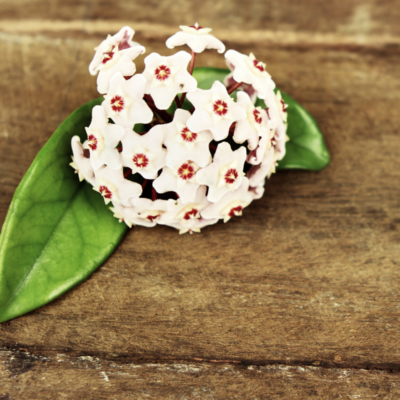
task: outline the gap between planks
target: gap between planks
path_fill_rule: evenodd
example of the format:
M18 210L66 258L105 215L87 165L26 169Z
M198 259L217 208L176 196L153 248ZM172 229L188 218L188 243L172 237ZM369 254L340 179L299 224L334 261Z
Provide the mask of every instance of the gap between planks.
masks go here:
M361 362L354 364L347 362L335 361L336 356L333 361L311 360L264 360L232 359L206 358L197 356L189 357L185 357L162 354L140 354L134 355L99 352L76 352L70 349L65 348L48 350L44 347L32 346L25 346L20 344L10 345L3 344L0 348L0 359L10 359L19 360L21 364L32 361L46 362L57 361L68 361L72 364L87 361L98 363L116 363L122 365L132 365L143 366L147 365L182 364L194 364L217 365L228 364L239 369L254 369L262 367L269 367L273 366L279 368L293 367L294 368L308 368L330 370L349 370L382 373L389 375L400 375L400 364L392 363L377 363Z
M313 47L353 49L357 48L387 48L400 53L400 37L388 34L353 34L294 31L251 30L225 29L216 29L212 31L221 41L234 42L240 44L259 43L265 46L294 47L293 46L304 48ZM164 39L178 31L178 27L166 25L131 21L107 20L72 20L68 21L62 20L30 19L20 20L6 19L0 21L0 32L16 34L35 34L77 32L92 35L106 35L110 33L119 31L122 26L130 25L143 37L149 39Z

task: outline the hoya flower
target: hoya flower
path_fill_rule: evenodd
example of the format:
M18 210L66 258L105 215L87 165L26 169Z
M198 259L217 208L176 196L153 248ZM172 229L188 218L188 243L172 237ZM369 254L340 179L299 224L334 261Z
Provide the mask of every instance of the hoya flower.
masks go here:
M200 229L208 225L215 224L219 219L206 219L202 218L200 212L211 204L207 199L205 195L207 187L201 185L197 190L193 201L188 204L182 202L180 198L178 201L169 203L166 212L160 217L159 224L170 226L179 229L179 233L182 234L187 232L191 233L196 232L200 232Z
M71 145L73 153L72 159L73 161L69 165L74 168L79 177L80 182L84 179L92 185L96 184L95 183L94 171L89 158L86 158L84 154L84 149L82 145L78 136L74 136L71 141Z
M97 170L104 165L108 165L111 169L118 169L122 166L119 153L116 148L122 137L125 133L123 127L113 124L109 124L105 109L101 106L95 106L92 111L92 120L90 126L86 130L89 139L84 143L84 148L88 149L90 153L90 161L94 170Z
M157 221L166 210L168 202L169 201L161 200L152 201L148 199L138 198L132 201L133 205L126 207L119 204L114 204L110 209L114 214L114 216L121 222L125 222L130 227L134 225L149 227L154 227L157 223Z
M176 167L172 169L168 167L163 168L161 175L156 179L154 180L153 185L154 189L159 193L164 193L172 191L176 192L181 199L183 203L191 202L195 198L197 190L200 186L196 179L196 175L199 169L199 166L190 160L186 160Z
M242 182L239 188L235 191L226 193L218 202L211 204L202 211L201 212L201 217L208 219L223 219L225 223L234 216L241 216L243 209L249 205L253 199L253 196L251 192L249 192L249 181L247 178L243 178Z
M107 204L111 201L115 204L120 204L127 207L131 205L130 200L134 198L139 197L142 192L142 187L138 183L130 181L124 178L123 169L114 170L106 166L96 171L95 170L96 184L93 189L99 192L103 197L106 204Z
M167 210L168 204L176 202L172 199L168 200L157 200L153 201L149 199L142 198L132 199L132 204L137 211L139 220L138 219L137 225L143 225L141 226L151 227L155 226L161 217Z
M145 48L136 43L131 40L134 32L131 28L125 27L120 30L120 32L113 36L110 36L95 49L96 53L89 67L89 71L92 75L96 75L98 72L97 83L97 90L102 94L107 93L112 76L117 72L121 72L123 76L129 77L135 74L136 70L136 67L133 61L139 55L145 53Z
M119 71L112 78L110 84L110 88L107 95L104 96L105 99L102 104L106 111L108 118L110 118L117 124L132 129L135 124L140 123L150 123L153 117L153 113L147 104L143 99L145 83L146 81L142 75L136 75L127 81Z
M247 176L250 182L250 186L255 187L259 186L264 182L265 178L270 178L271 174L275 172L276 167L275 148L271 147L269 151L266 153L264 158L260 164L252 166L248 172L247 171Z
M231 50L226 53L226 61L232 72L225 77L224 84L216 80L208 91L199 89L192 74L197 53L211 48L223 53L226 47L210 33L211 29L196 25L181 26L181 30L166 41L169 48L186 44L192 49L192 54L181 51L169 57L154 53L145 58L145 70L138 75L133 60L145 51L143 47L132 41L134 31L127 27L100 43L90 67L91 74L99 73L98 85L104 96L103 104L93 108L91 124L86 129L88 138L82 145L78 136L72 139L73 159L71 166L75 168L80 180L85 179L102 195L106 204L111 203L113 215L130 227L134 225L149 227L159 224L177 228L181 234L199 232L201 228L242 214L244 208L263 195L265 182L275 170L277 164L285 155L287 122L286 107L279 92L275 95L274 84L263 63L250 56ZM255 105L257 95L266 103L260 107Z
M96 75L97 71L101 68L101 65L105 65L108 63L114 65L117 57L121 51L139 45L138 43L132 41L132 38L135 32L132 28L126 26L121 28L119 32L113 36L109 35L100 45L95 48L95 54L93 59L89 66L89 71L92 75Z
M213 30L209 28L203 28L196 23L191 26L180 26L181 31L176 33L166 41L166 46L171 49L177 46L186 45L190 47L192 51L196 53L200 53L207 49L216 49L219 53L223 53L225 50L225 46L222 42L209 33Z
M156 107L161 110L165 110L169 108L176 95L179 93L195 91L197 85L197 81L187 70L188 63L191 59L190 53L181 51L171 56L164 57L156 53L151 54L144 59L146 67L142 75L146 78L145 93L151 95L154 100Z
M243 92L237 92L237 104L243 108L246 112L247 118L238 121L234 132L233 139L238 143L243 143L247 140L249 149L253 150L258 146L259 137L267 135L269 130L268 125L268 116L265 110L262 110L261 107L255 107L247 93Z
M162 146L164 135L160 125L156 125L144 134L139 134L125 127L125 134L121 140L122 144L122 149L121 156L123 165L132 169L132 174L139 173L146 179L155 179L159 170L165 166L165 161L166 151Z
M195 109L193 115L187 120L187 127L194 132L199 132L205 130L210 130L215 140L218 141L225 139L229 133L229 129L233 122L246 118L246 112L242 107L235 103L228 93L226 88L220 81L215 81L210 90L197 89L193 92L187 94L188 100L194 105Z
M212 202L218 202L225 193L236 190L240 185L243 179L244 174L243 169L246 156L246 151L245 147L240 147L237 151L232 151L231 146L226 142L221 142L218 146L214 156L213 163L199 171L196 178L198 183L202 185L207 185L209 189L207 199Z
M177 109L175 112L173 122L163 125L163 127L165 134L164 143L168 151L166 161L166 165L172 169L178 167L187 160L191 160L200 167L204 167L210 164L212 160L209 148L209 144L213 138L211 132L207 131L194 132L190 131L186 124L188 119L191 115L191 112L181 109Z
M256 59L252 53L251 53L249 57L234 50L228 50L225 54L226 59L234 66L233 77L236 82L243 82L252 85L257 92L259 98L264 99L273 95L272 89L274 89L275 85L267 71L265 69L265 64L262 62Z
M287 122L287 112L286 110L288 106L284 103L283 99L282 99L280 91L278 90L275 97L278 110L282 121L285 123Z

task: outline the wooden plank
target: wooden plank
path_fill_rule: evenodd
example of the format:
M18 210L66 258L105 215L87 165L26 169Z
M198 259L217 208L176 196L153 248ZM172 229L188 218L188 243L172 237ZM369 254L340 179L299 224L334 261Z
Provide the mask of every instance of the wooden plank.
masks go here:
M264 366L198 362L194 361L156 362L139 362L127 359L121 360L115 357L72 355L60 353L33 354L23 350L14 349L1 352L0 358L4 360L0 368L3 386L0 390L0 399L5 400L21 399L40 400L52 400L56 397L60 399L108 400L143 399L147 398L162 399L278 399L297 398L301 399L318 398L328 399L353 398L397 399L400 395L400 376L389 372L373 370L362 370L336 368L328 369L310 366L298 366L270 365Z
M132 229L116 252L89 280L51 304L22 317L0 325L0 399L28 398L49 399L59 390L67 398L166 398L224 398L228 390L231 398L276 398L320 396L327 399L354 396L398 399L398 373L400 369L399 291L400 229L400 160L398 156L400 116L395 105L400 99L400 52L381 41L354 53L338 33L338 46L334 46L334 31L360 4L352 1L341 6L332 1L324 7L332 12L332 25L311 25L310 31L330 32L328 45L301 47L302 31L290 47L268 46L251 36L247 44L234 38L246 34L245 27L259 29L266 17L246 10L240 18L235 36L226 44L247 54L254 47L279 86L303 104L318 121L333 157L331 166L319 173L297 171L277 173L268 183L265 196L245 210L243 218L206 228L200 235L181 236L168 227ZM71 111L97 95L94 80L86 70L100 35L76 29L66 33L53 28L41 33L39 27L20 33L0 32L0 51L4 57L0 69L0 221L4 220L13 193L32 160L56 127ZM3 1L0 6L3 21L21 18L33 18L77 20L106 18L95 3L89 12L78 1L75 15L64 2L60 9L43 6L29 15L21 1L18 8ZM396 42L399 38L387 2L365 2L374 10L373 27L367 34L360 27L346 31L352 41L360 33L368 36L385 32ZM150 15L151 5L120 3L108 17L114 21L137 9L136 19ZM141 34L141 41L150 51L165 53L160 33ZM156 9L153 22L170 26L179 24L185 8L173 15ZM224 66L223 57L211 51L198 58L200 65ZM302 19L293 16L287 29L307 31ZM288 6L284 2L270 18L278 22ZM225 30L233 25L233 10L220 23ZM216 26L213 17L204 18L207 26ZM308 2L306 6L318 9L320 2ZM138 62L139 72L143 66L143 59Z

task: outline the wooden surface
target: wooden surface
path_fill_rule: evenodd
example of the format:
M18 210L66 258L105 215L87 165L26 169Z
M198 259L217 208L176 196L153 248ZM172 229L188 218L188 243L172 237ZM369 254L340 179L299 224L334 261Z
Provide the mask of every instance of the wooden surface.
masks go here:
M201 3L185 1L100 1L0 0L0 225L4 220L13 193L32 160L62 120L81 104L97 96L94 79L86 72L95 47L109 32L116 32L125 23L137 30L136 39L152 51L170 54L163 42L182 24L200 23L211 28L229 47L248 54L251 50L263 61L279 86L306 107L319 123L332 156L331 166L318 173L297 171L277 173L268 183L265 195L245 210L243 217L205 229L201 234L180 236L168 227L133 228L111 258L88 280L54 302L27 315L0 325L0 400L31 399L235 399L400 399L400 111L400 1L255 0L251 1L206 0ZM213 51L199 57L199 65L224 66L224 58Z

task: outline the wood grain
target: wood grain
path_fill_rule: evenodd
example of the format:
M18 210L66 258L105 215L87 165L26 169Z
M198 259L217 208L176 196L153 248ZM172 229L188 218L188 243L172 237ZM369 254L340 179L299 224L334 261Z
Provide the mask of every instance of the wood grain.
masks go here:
M166 227L132 229L112 257L87 281L49 305L27 315L0 325L0 399L23 399L254 398L358 398L399 399L400 360L400 210L399 105L400 95L400 35L398 24L399 1L312 1L294 2L250 1L245 8L240 1L207 1L204 8L191 2L114 2L111 8L104 2L13 1L0 1L0 159L0 222L4 220L13 193L32 160L62 120L81 104L97 96L94 79L86 72L96 44L105 35L108 21L115 31L118 21L140 26L136 37L148 50L170 55L163 42L178 25L196 20L221 32L228 47L248 53L254 49L258 58L266 61L273 79L313 115L323 131L333 159L330 167L318 173L300 171L280 172L269 180L264 197L245 210L243 217L205 229L200 235L180 235ZM199 58L199 65L224 66L224 58L210 51ZM280 47L278 38L290 37Z

